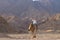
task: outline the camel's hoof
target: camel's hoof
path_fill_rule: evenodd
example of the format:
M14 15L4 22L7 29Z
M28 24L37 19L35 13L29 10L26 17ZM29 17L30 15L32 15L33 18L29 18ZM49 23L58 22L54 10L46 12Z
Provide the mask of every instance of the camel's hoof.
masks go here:
M33 38L36 38L36 36L33 36Z

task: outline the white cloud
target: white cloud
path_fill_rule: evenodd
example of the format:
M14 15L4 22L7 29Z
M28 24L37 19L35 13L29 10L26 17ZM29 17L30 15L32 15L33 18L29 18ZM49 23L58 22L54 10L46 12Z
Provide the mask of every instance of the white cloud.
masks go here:
M32 0L35 1L40 1L38 0Z

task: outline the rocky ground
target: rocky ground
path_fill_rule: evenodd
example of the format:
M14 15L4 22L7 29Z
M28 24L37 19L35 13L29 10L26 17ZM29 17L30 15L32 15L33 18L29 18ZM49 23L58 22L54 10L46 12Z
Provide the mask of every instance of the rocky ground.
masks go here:
M52 33L48 34L37 34L37 36L38 37L34 38L29 37L32 35L28 34L4 34L0 33L0 40L60 40L60 34L50 34Z

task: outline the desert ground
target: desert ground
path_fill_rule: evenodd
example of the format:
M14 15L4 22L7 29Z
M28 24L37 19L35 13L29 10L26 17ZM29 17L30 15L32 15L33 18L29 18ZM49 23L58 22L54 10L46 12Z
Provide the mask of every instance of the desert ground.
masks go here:
M41 34L37 34L37 36L38 37L34 38L29 37L32 35L28 34L6 34L0 33L0 40L60 40L60 34L58 33L52 33L54 34L50 33L46 33L44 34L45 33Z

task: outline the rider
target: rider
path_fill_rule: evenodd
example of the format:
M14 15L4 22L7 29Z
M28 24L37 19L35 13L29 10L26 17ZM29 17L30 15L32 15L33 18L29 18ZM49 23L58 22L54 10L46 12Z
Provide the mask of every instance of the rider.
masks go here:
M34 19L32 19L32 21L33 25L37 24L37 21Z

